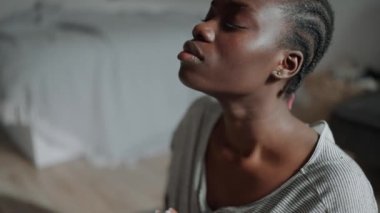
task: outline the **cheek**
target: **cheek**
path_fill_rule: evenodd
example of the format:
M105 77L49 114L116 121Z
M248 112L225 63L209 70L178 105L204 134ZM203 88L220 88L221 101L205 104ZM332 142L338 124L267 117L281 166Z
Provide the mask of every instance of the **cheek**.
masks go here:
M220 80L224 82L225 85L236 92L242 93L251 92L260 87L265 85L270 75L277 66L275 58L276 51L272 47L264 45L257 45L257 43L247 41L252 41L252 38L246 40L242 39L236 40L230 40L229 47L231 48L223 48L220 52L220 57L221 65L219 66L224 75L219 76Z
M272 72L272 69L276 67L276 63L274 59L275 52L273 48L267 45L262 45L251 38L242 38L240 39L230 40L229 45L224 48L220 51L223 65L222 67L226 68L236 73L240 73L242 78L246 78L250 75L254 75L258 78L266 78L268 74Z
M228 38L223 39L219 42L222 44L216 45L221 48L218 51L220 55L221 59L221 60L224 64L228 66L231 65L240 65L245 64L243 63L247 61L248 54L251 48L251 45L245 37L242 38L240 37L232 39Z

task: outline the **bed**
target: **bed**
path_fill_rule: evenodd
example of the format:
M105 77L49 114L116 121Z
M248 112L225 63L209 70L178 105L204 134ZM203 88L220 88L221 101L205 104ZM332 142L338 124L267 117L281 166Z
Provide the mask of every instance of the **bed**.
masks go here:
M198 95L181 85L177 78L178 63L175 56L181 48L182 42L191 37L191 26L200 19L198 15L175 12L158 12L150 13L143 11L113 13L88 10L61 10L50 12L46 12L42 16L34 11L19 13L0 21L0 123L15 144L30 158L36 167L44 168L82 156L86 157L98 165L115 165L125 162L132 164L140 159L166 151L173 131L190 102Z

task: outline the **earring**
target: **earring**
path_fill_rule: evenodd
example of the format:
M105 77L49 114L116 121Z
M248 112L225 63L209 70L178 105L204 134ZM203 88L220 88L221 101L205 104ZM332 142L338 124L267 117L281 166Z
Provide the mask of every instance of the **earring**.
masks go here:
M282 70L276 70L274 71L276 76L277 77L281 77L282 75Z

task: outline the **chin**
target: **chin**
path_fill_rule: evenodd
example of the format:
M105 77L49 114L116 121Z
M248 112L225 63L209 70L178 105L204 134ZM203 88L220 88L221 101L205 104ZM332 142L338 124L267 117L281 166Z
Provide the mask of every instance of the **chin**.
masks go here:
M180 69L179 72L178 76L180 81L181 81L181 83L190 88L193 89L197 90L198 89L194 88L193 81L194 81L189 73L183 69Z
M192 67L185 66L181 66L179 70L178 76L181 83L185 85L187 87L192 89L206 94L211 96L215 96L215 94L219 94L224 92L227 89L222 85L215 79L212 76L208 75L207 71L199 69L195 69Z
M181 83L190 88L204 93L207 93L208 89L209 89L207 85L207 81L206 81L199 75L195 72L194 71L181 68L178 75L179 79L181 82Z

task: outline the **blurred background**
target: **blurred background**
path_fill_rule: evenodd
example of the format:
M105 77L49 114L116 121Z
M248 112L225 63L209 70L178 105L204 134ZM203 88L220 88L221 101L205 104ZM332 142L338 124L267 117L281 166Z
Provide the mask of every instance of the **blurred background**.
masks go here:
M203 18L208 9L209 0L0 0L0 212L150 212L161 206L169 157L168 148L172 132L190 103L200 95L182 86L177 78L178 62L175 55L182 49L183 42L191 37L192 26ZM378 43L380 36L380 0L331 0L336 14L336 28L331 47L321 63L297 93L294 114L306 122L312 123L322 119L328 120L338 144L350 154L364 168L376 191L380 192L380 47Z

